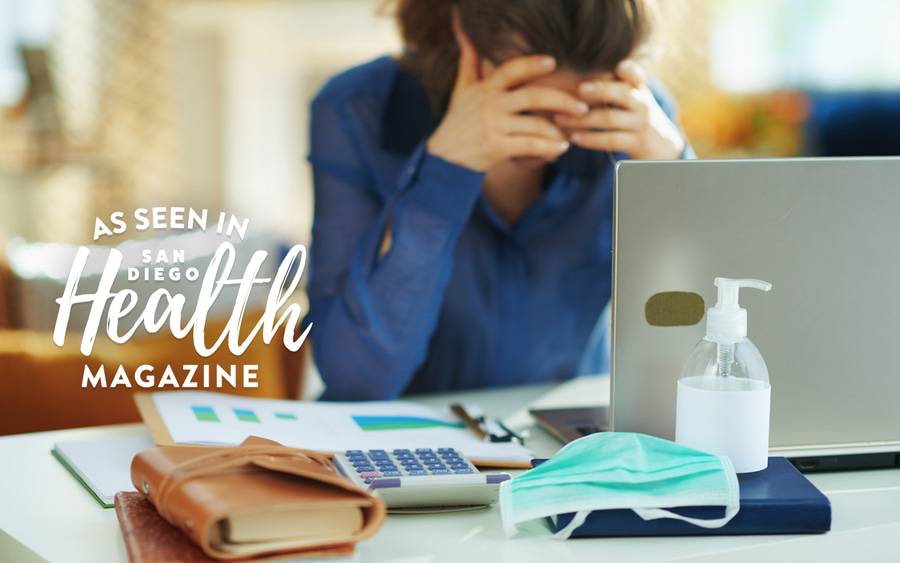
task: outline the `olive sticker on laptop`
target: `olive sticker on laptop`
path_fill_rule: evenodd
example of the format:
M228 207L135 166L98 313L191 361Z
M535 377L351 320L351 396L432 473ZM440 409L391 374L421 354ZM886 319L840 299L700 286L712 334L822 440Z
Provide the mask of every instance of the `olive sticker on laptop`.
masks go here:
M669 291L657 293L650 297L645 304L645 317L649 325L659 327L690 326L698 324L703 318L705 311L704 299L699 294L692 292Z

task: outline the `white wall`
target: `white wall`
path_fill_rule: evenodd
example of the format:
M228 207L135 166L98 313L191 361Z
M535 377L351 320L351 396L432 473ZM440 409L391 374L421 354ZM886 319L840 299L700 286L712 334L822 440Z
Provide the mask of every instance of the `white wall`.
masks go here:
M292 240L306 241L312 224L312 194L307 163L307 109L311 97L328 76L341 69L388 52L398 52L399 44L391 18L375 14L379 2L371 0L283 0L241 3L194 1L178 7L173 15L180 44L194 47L176 60L176 71L184 130L190 142L183 143L186 181L192 191L205 190L203 198L221 205L225 210L250 218L252 223L264 224ZM209 147L221 137L221 147ZM221 190L212 186L221 181Z

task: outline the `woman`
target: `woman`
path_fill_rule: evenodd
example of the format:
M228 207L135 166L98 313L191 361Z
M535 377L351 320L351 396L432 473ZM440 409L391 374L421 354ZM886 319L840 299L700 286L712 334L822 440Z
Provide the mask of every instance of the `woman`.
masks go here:
M623 158L667 159L681 157L689 150L673 120L672 107L648 87L642 69L631 60L649 40L652 24L650 0L400 0L396 13L406 48L400 60L384 57L334 77L312 102L311 153L315 190L315 218L311 253L310 314L315 359L326 384L325 400L389 399L403 393L564 380L581 371L602 371L606 366L602 314L610 298L611 234L614 162Z

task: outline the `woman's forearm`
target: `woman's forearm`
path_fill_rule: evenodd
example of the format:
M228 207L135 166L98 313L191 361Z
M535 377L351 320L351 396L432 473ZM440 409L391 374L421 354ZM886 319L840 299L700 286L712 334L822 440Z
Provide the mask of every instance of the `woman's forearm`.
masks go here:
M345 269L330 288L318 288L315 279L311 290L312 332L316 362L326 384L325 399L386 399L400 394L425 358L429 339L433 333L453 266L453 254L457 240L481 191L482 175L428 154L421 147L410 160L402 174L400 189L362 236L350 256ZM314 240L313 261L328 261L327 246L319 248ZM319 225L317 230L327 237L329 230L339 231L342 225Z

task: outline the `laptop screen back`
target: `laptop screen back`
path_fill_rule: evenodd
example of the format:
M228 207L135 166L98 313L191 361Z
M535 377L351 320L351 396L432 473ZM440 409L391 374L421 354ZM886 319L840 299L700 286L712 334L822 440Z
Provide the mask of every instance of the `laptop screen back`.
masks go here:
M669 438L674 437L675 391L682 364L705 331L705 315L696 312L715 303L714 276L759 278L774 284L771 293L742 291L741 303L749 312L749 336L767 361L772 388L770 446L777 448L849 446L874 443L900 444L900 364L894 352L900 348L900 158L800 159L733 161L622 162L617 173L613 288L612 425L616 431L638 431Z

